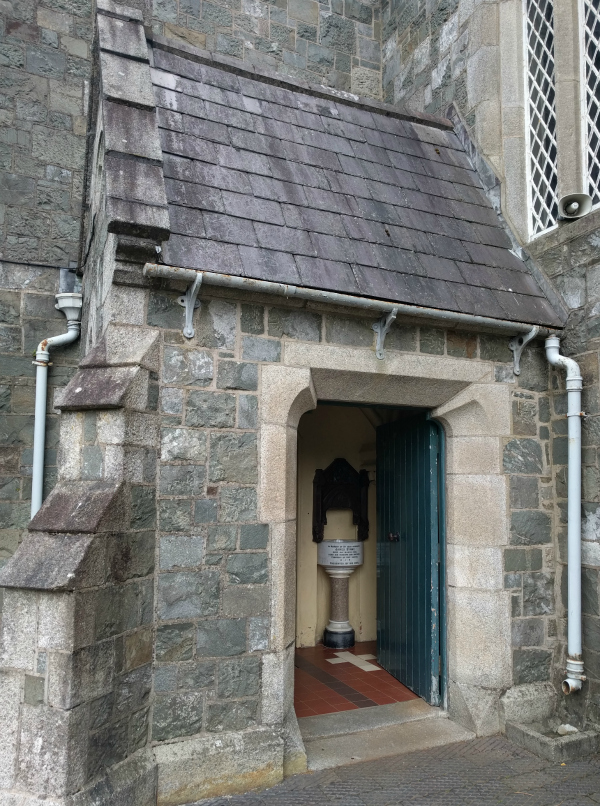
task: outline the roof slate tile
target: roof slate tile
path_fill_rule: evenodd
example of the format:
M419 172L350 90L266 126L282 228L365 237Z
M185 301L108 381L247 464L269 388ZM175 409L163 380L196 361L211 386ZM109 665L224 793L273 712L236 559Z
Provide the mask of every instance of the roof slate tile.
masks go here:
M410 291L406 278L401 274L390 272L368 265L354 264L353 269L361 293L366 296L393 301L409 301Z
M242 219L217 213L203 212L202 217L206 237L214 240L250 246L258 246L258 242L255 230L252 222ZM193 232L192 228L188 232ZM182 208L173 208L181 210Z
M404 249L411 249L416 252L428 254L433 253L433 247L426 233L416 229L408 229L404 227L391 225L386 225L386 231L389 231L392 243L397 246Z
M230 143L229 131L227 127L219 123L209 120L197 118L186 114L183 118L184 131L189 134L207 140L227 145Z
M216 161L223 166L246 171L246 172L271 176L272 172L271 166L269 161L266 156L232 147L221 146L216 149Z
M175 205L171 205L169 212L172 232L183 235L188 235L193 234L198 237L205 237L205 229L203 214L198 209L179 206ZM206 237L213 237L208 234ZM218 238L215 240L222 240Z
M300 285L301 279L293 257L289 254L264 249L240 246L239 249L245 276L275 282L279 282Z
M255 222L254 227L258 239L259 245L265 248L302 255L317 256L317 251L312 243L308 233L302 230Z
M454 261L434 255L420 253L418 256L419 261L423 267L427 276L433 279L439 279L455 283L462 283L464 280L457 265Z
M329 212L334 212L351 215L357 213L358 209L358 201L351 196L310 187L305 187L305 194L309 205L317 209L322 209Z
M343 223L348 217L342 217L338 214L330 213L320 210L315 210L310 207L300 207L293 205L287 205L283 204L282 209L287 226L308 231L320 232L331 235L346 236L347 232Z
M366 198L371 198L371 193L366 180L361 177L344 174L331 171L325 171L324 173L331 190L337 193L342 193L355 196L360 196Z
M321 117L323 129L330 134L349 139L350 140L356 140L360 142L366 142L366 139L363 127L346 121L341 121L335 118L327 117Z
M434 234L430 234L428 238L433 248L433 254L438 256L455 260L469 260L469 255L461 242L454 238L450 238L446 236Z
M223 191L222 196L224 204L224 210L231 215L262 222L284 225L284 221L282 211L279 203L263 199L259 200L255 198L238 193Z
M341 216L339 219L343 226L342 232L337 234L346 235L355 240L361 240L373 243L378 243L387 245L393 242L389 228L381 223L355 216ZM411 248L411 246L406 242L403 248Z
M302 284L308 287L337 291L344 288L344 293L361 293L349 263L344 263L297 255L295 259L300 275Z
M211 210L220 212L224 212L224 207L222 195L219 189L189 182L183 182L173 179L165 178L165 186L168 198L170 203L189 207L193 207L202 210Z
M182 132L184 131L183 116L181 113L159 107L156 111L157 119L159 128Z
M505 317L519 321L523 321L523 317L531 317L532 313L550 324L558 325L560 321L545 298L525 296L512 292L508 292L497 290L492 290L492 293L499 302L505 312Z
M308 205L306 195L301 185L282 181L263 176L250 174L249 177L251 188L255 196L270 199L277 201L304 206Z
M504 319L507 317L507 313L489 288L475 285L463 284L456 284L458 291L456 295L456 299L460 310L469 314L490 316L494 318Z
M512 243L482 188L475 171L456 135L450 129L401 119L380 104L325 96L323 87L313 94L305 83L294 92L287 78L271 76L258 67L254 78L225 57L226 70L208 62L208 53L196 60L168 52L155 45L153 77L164 164L165 187L170 208L172 234L163 251L165 260L174 265L268 280L498 318L561 326L566 312L552 309L526 265L510 249Z
M195 159L211 162L216 162L216 152L215 145L202 139L178 132L161 129L159 131L163 152L188 157Z
M270 168L273 177L305 186L315 187L324 190L330 190L330 185L323 169L297 163L274 157L269 157L268 161Z
M213 271L238 275L242 273L242 265L237 246L206 239L187 237L177 234L173 234L163 248L163 257L166 262L172 265L200 270Z

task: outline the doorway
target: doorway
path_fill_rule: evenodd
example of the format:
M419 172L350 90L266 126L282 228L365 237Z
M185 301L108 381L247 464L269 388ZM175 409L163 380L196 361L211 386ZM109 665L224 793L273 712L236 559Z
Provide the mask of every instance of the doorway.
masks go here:
M443 537L443 486L440 482L443 463L443 432L422 409L321 402L301 418L298 428L298 498L295 705L298 718L423 698L428 704L439 705L442 697L441 628L443 553L438 546ZM330 609L330 581L323 568L317 565L317 546L312 539L313 478L317 469L323 469L339 458L345 458L355 470L369 473L368 503L369 537L364 542L364 562L349 579L349 620L356 633L355 647L342 651L323 647L322 640ZM328 510L324 539L358 539L351 510Z

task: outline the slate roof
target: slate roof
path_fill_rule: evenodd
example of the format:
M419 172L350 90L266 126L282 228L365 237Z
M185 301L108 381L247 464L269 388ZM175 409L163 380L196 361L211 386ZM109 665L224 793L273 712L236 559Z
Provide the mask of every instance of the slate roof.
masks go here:
M230 274L497 318L561 327L565 315L553 309L524 263L510 251L511 243L481 187L476 174L455 133L443 124L417 123L384 114L384 105L351 104L270 83L251 75L232 72L155 48L152 75L163 154L165 182L172 232L162 251L165 264Z

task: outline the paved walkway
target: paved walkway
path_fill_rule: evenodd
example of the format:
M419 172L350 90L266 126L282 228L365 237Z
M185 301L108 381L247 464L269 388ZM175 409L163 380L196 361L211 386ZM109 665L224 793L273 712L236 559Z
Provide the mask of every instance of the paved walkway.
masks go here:
M491 737L415 753L355 764L321 772L293 777L271 789L257 793L201 801L202 806L491 806L596 806L600 803L600 756L562 765L543 760L513 745L502 737Z

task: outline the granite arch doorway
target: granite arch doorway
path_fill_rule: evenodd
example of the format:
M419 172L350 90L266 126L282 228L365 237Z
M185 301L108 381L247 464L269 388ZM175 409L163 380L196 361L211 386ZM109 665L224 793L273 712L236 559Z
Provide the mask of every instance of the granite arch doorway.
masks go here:
M264 663L265 680L263 710L269 720L286 724L286 736L299 735L293 704L294 655L296 632L297 431L302 414L316 407L319 400L428 408L445 429L448 453L446 483L447 511L447 687L444 705L453 718L481 735L499 732L499 697L511 684L511 658L508 596L503 589L501 566L502 547L508 542L507 505L507 483L500 463L502 440L510 436L510 389L494 381L493 365L458 359L402 355L380 362L363 351L324 345L289 345L280 364L261 368L260 406L261 418L259 505L262 519L270 524L272 580L270 652ZM290 740L289 759L302 752L302 745Z

